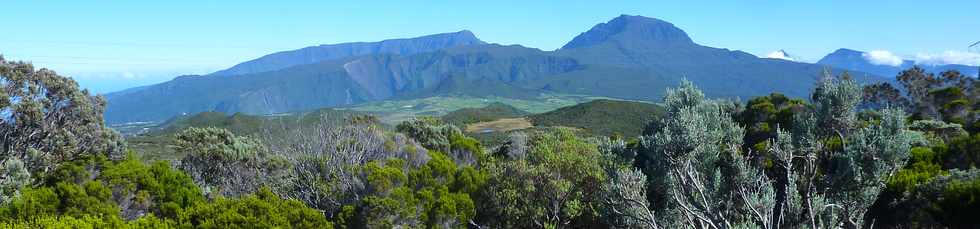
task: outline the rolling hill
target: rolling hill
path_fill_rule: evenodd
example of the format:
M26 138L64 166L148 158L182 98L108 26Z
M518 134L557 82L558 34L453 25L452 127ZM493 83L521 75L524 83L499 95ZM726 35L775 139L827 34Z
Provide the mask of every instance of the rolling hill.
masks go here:
M639 16L623 15L593 28L577 36L559 50L546 51L515 45L485 44L467 31L446 35L384 41L368 45L362 51L354 52L356 44L322 46L274 54L238 65L227 70L204 76L182 76L164 83L108 94L109 103L105 119L111 123L164 120L177 115L211 111L227 113L268 114L329 107L341 107L375 101L412 99L440 96L491 96L513 98L533 98L552 93L609 97L621 99L659 101L666 88L676 86L681 79L688 78L713 97L748 97L777 92L799 97L806 96L824 66L757 57L747 53L698 45L684 31L665 21ZM857 73L859 80L871 81L881 77L868 77Z
M364 115L364 113L346 110L324 109L271 116L258 116L239 113L231 114L216 112L203 112L191 115L176 117L160 124L149 128L142 133L136 133L126 137L127 145L136 152L140 158L147 161L163 159L168 160L179 158L183 155L173 149L174 143L174 135L187 128L194 127L200 128L213 127L225 129L239 136L247 136L259 139L274 137L286 137L281 135L284 131L296 128L311 126L322 123L329 124L345 122L354 116Z
M539 114L531 115L527 117L535 127L549 127L562 126L582 129L591 134L607 136L619 135L629 137L639 136L642 132L644 127L650 122L661 117L665 113L664 107L650 103L627 101L605 100L600 99Z
M465 108L450 112L442 116L441 119L446 122L461 126L473 123L490 121L507 118L513 118L522 117L529 114L528 112L500 102L496 102L480 108Z

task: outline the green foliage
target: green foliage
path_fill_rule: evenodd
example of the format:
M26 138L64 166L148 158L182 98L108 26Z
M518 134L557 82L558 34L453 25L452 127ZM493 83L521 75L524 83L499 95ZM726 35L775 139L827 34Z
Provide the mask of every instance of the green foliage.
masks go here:
M78 217L89 215L104 217L111 216L133 219L148 213L156 214L162 217L175 217L178 210L205 200L199 190L188 176L171 168L163 162L147 165L131 158L115 163L99 157L65 163L44 180L45 186L24 189L23 198L16 198L11 204L0 208L0 218L29 220L34 217L50 215L54 216L63 215Z
M525 156L505 160L488 165L489 177L486 189L482 190L486 212L484 221L496 227L513 228L548 227L552 228L583 227L592 224L598 217L596 212L603 184L607 178L602 165L604 161L595 144L576 136L571 130L560 128L554 131L533 133L527 143L527 151Z
M224 160L246 160L254 158L265 150L259 142L250 138L244 137L237 137L228 130L208 127L209 128L189 128L184 130L176 135L178 149L182 151L188 151L192 156L218 158Z
M746 163L740 152L745 131L732 119L730 104L723 101L708 100L691 82L684 81L679 88L669 89L664 99L667 113L661 122L660 129L651 135L641 137L643 160L640 164L652 173L647 176L662 179L653 181L656 185L663 185L662 189L654 193L656 201L664 202L663 207L652 210L659 215L660 224L668 226L693 225L697 224L709 227L746 223L763 225L768 224L767 219L754 219L748 210L752 207L745 195L755 195L739 187L751 185L746 182L753 177L742 177L742 171L752 169L735 167ZM739 200L731 200L738 191L745 191ZM761 203L762 206L773 206L775 202L771 199L769 203ZM755 207L763 210L770 207ZM756 188L767 188L763 185Z
M438 150L443 152L447 152L451 151L451 146L450 137L458 135L462 135L462 131L458 128L452 125L445 124L439 119L431 117L421 117L412 120L403 122L396 126L397 131L405 134L409 137L418 141L421 145L427 149Z
M366 176L368 192L361 203L343 209L362 209L346 221L365 223L370 228L389 228L396 227L419 228L465 228L476 213L476 206L471 197L471 193L481 189L486 179L486 175L468 166L459 169L447 155L433 151L429 153L432 158L423 166L414 169L398 159L370 162L361 169ZM352 227L357 225L345 225Z
M786 129L792 127L794 116L809 109L808 105L805 101L798 99L791 99L779 93L773 93L767 96L757 97L748 101L743 110L736 114L736 121L745 127L746 134L744 138L745 146L752 146L753 151L759 153L765 153L766 144L769 139L774 139L778 129Z
M975 169L967 170L953 169L917 186L886 203L879 203L878 210L872 215L882 227L927 228L968 228L976 226L980 221L975 214L980 208L978 201L980 197L980 170Z
M882 82L880 83L865 85L863 88L863 97L862 99L863 107L875 109L879 109L887 107L907 107L910 105L908 99L902 96L901 91L886 82Z
M283 199L266 188L262 188L257 193L244 196L238 199L217 198L214 202L196 205L182 211L177 220L182 227L211 228L333 228L332 224L326 220L322 214L316 210L307 207L300 201Z
M689 82L683 82L680 88L668 90L665 100L667 114L654 134L642 137L637 164L647 172L650 185L650 205L632 205L635 213L633 218L667 227L686 225L702 225L713 228L744 227L776 228L781 227L853 228L864 226L864 215L876 200L889 176L905 164L911 146L918 141L918 135L906 129L904 113L896 110L883 110L879 120L867 122L858 119L856 108L861 94L860 88L845 76L835 80L828 76L819 84L812 97L814 106L787 119L789 111L782 121L791 123L791 134L776 128L775 137L763 145L755 144L756 149L765 149L771 159L743 152L745 141L741 127L733 121L729 102L708 100ZM769 131L776 105L766 100L786 101L778 95L771 98L756 99L741 115L743 120L760 122L769 121L758 130ZM752 158L766 163L750 163ZM655 213L656 217L642 217Z
M977 93L976 80L953 71L944 72L939 75L927 73L920 67L915 67L898 74L897 79L905 90L908 103L907 109L912 111L910 129L922 132L929 141L929 148L913 148L911 162L888 180L886 189L868 217L876 220L881 227L919 227L926 228L943 227L958 228L976 225L975 217L959 214L966 211L976 211L977 203L970 201L971 194L960 195L954 193L970 193L972 188L968 184L973 181L975 172L963 172L956 169L974 168L980 159L976 153L980 148L980 139L976 135L978 123L975 108Z
M934 215L939 216L941 222L947 226L954 228L962 228L976 226L980 221L976 217L976 213L980 211L980 178L974 177L971 179L957 179L949 181L944 188L940 199L938 199L938 208L940 212L935 212Z
M960 138L968 135L967 131L962 128L962 125L955 123L948 123L936 120L915 120L909 125L909 129L921 132L930 140L931 144L946 144L950 142L954 139Z
M322 211L329 217L340 220L338 214L348 214L344 207L358 205L369 191L366 186L367 182L361 168L371 162L397 159L412 167L424 166L430 158L427 150L414 141L401 134L386 132L377 125L362 123L351 123L342 125L322 124L291 130L285 138L268 139L271 151L286 158L289 169L285 171L284 177L273 182L275 191L284 196L302 201L309 206Z
M911 157L910 164L900 170L894 175L889 177L887 185L887 192L900 194L912 191L919 185L926 183L938 176L946 174L939 163L940 155L925 147L915 147L910 151Z
M177 143L174 135L188 128L216 128L225 129L235 135L256 138L264 137L285 138L287 130L319 124L325 124L336 125L361 119L365 117L361 112L325 108L308 112L300 112L274 116L261 116L236 113L231 115L219 112L206 112L174 118L166 122L149 127L145 130L141 128L137 130L126 130L122 128L121 132L128 135L126 141L131 150L136 151L139 157L145 161L160 160L179 160L187 153L175 150Z
M484 156L483 150L479 142L472 138L465 136L459 128L451 124L447 124L440 120L432 117L422 117L401 123L396 127L397 131L417 141L427 149L443 152L448 152L455 162L462 164L475 164L481 160Z
M57 167L59 163L93 155L100 155L116 158L123 157L124 144L115 132L105 127L102 117L105 106L105 99L100 96L90 95L87 90L82 90L74 80L59 75L48 69L36 69L29 63L23 62L7 61L0 56L0 113L3 117L0 121L0 136L4 146L0 150L0 162L16 159L22 162L27 171L35 176L44 176L41 173Z
M168 162L143 163L131 156L120 159L118 139L92 113L102 112L101 100L77 89L73 82L46 70L35 71L27 64L0 61L0 74L4 77L0 108L11 114L10 122L1 123L6 145L0 170L0 228L334 228L467 228L471 227L528 228L667 228L688 226L714 228L779 227L854 228L870 226L963 228L977 225L980 172L970 168L980 163L980 134L967 134L961 126L974 124L972 80L945 73L940 79L912 69L899 76L918 114L911 121L898 109L858 112L861 95L870 96L846 76L821 81L811 97L813 105L775 93L750 100L744 107L730 101L708 99L693 83L684 81L679 88L667 90L663 108L653 104L600 100L531 117L536 124L553 128L507 135L507 142L487 154L482 144L442 120L424 117L401 123L394 134L382 128L375 117L353 116L340 125L322 116L296 115L291 123L317 123L294 130L283 129L261 143L253 137L273 119L242 115L203 114L170 123L173 148L185 155L174 170ZM460 111L442 118L459 123L523 114L512 107L495 104L485 109ZM637 140L580 137L570 126L602 135L635 135L648 122L646 134ZM871 95L893 100L897 91L881 85ZM47 115L71 117L79 120L48 120ZM54 92L42 95L34 90L41 87ZM58 101L73 105L61 108Z
M881 119L868 126L862 126L856 119L854 111L860 92L853 81L843 80L839 82L828 80L823 83L814 97L824 102L816 102L815 117L808 118L794 127L792 148L799 149L808 155L799 177L803 177L818 171L823 171L822 180L801 180L815 187L825 187L826 191L813 195L811 201L825 201L841 208L841 212L831 208L817 209L808 209L822 211L823 216L816 219L804 219L824 226L841 225L852 227L862 226L865 222L864 215L876 201L888 178L906 164L912 144L922 141L917 134L905 128L906 118L903 112L893 109L886 109L881 112ZM826 139L835 137L841 140L841 153L835 153L820 149L818 144L805 141L809 138ZM829 165L821 166L815 163L820 160L830 161ZM817 146L816 152L811 151L813 146ZM829 108L822 106L834 106Z
M976 133L969 136L963 136L953 139L951 143L949 143L949 149L944 156L943 164L945 168L952 168L967 169L973 167L980 167L980 133Z
M264 145L258 141L251 138L236 136L227 130L215 128L192 128L184 130L176 135L177 150L187 152L185 157L180 160L180 168L188 173L202 188L206 194L217 193L223 195L236 196L257 191L258 187L267 184L267 180L276 180L286 165L283 159L268 153Z
M907 110L912 110L912 119L932 119L972 126L977 120L974 110L978 91L975 85L976 79L962 74L955 70L945 71L937 75L927 72L918 65L903 71L896 76L896 80L905 90L906 97L893 99L907 101L897 105L904 105ZM875 90L871 87L866 87L866 90ZM878 88L885 88L885 86L874 86Z
M564 126L582 129L591 134L602 136L625 136L629 137L641 135L644 126L663 115L663 107L650 103L600 99L571 106L540 114L531 115L529 118L535 126L548 127Z
M7 203L10 199L15 198L20 195L20 190L31 183L32 180L30 174L25 165L22 161L16 158L10 158L0 164L0 205Z
M34 218L28 221L0 222L0 227L7 228L25 229L36 228L69 229L87 229L110 228L132 229L155 228L176 228L173 222L160 219L150 215L131 221L122 221L115 217L102 218L89 215L81 217L64 216L58 217L46 216Z
M114 162L101 157L93 157L64 163L44 179L43 186L25 188L20 196L11 200L10 204L0 205L0 224L16 228L175 228L251 228L255 227L302 228L331 228L330 224L320 212L305 206L301 201L282 199L268 189L261 189L257 194L235 199L219 198L209 203L189 176L171 168L165 161L147 165L131 157L125 160Z

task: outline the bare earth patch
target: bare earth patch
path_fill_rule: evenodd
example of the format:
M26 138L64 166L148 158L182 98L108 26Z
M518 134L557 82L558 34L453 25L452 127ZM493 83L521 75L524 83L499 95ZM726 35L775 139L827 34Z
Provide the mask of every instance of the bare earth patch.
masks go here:
M508 118L506 119L501 119L493 121L476 123L468 125L465 130L467 131L465 132L476 133L504 132L514 130L518 130L533 127L533 125L528 119L524 118Z

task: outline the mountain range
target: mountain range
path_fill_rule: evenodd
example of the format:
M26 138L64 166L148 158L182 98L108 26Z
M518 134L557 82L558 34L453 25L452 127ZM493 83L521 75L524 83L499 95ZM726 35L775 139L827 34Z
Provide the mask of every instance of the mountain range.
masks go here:
M177 115L211 111L229 113L266 114L352 105L372 101L417 98L446 95L491 96L518 98L532 98L549 93L592 95L635 100L659 101L668 87L674 87L684 78L693 82L710 96L744 98L778 92L797 97L806 96L825 67L821 65L758 57L744 52L698 45L681 29L668 22L648 17L623 15L585 31L557 50L547 51L515 45L490 44L480 40L470 31L464 31L406 39L315 46L271 54L207 75L181 76L167 82L106 94L109 102L105 119L111 123L164 120ZM876 73L854 74L862 81L881 79Z
M892 78L904 70L916 65L920 66L927 72L939 74L944 71L952 70L956 70L966 75L977 76L980 67L954 64L939 65L919 64L911 60L901 60L901 63L896 65L882 64L877 64L870 60L870 53L854 50L841 48L827 55L818 61L817 64L824 65L847 70L861 72Z

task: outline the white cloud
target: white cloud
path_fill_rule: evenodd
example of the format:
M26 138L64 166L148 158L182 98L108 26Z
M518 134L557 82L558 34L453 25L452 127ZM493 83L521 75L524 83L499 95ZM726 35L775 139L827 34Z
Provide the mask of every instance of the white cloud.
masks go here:
M788 55L785 51L781 50L777 50L779 51L773 51L766 55L766 58L777 59L779 59L791 61L798 61L793 57Z
M120 74L123 79L133 79L138 77L140 77L135 74L127 71L128 72L123 72Z
M902 58L894 54L889 51L883 50L874 50L869 52L861 54L863 55L861 56L873 64L879 65L900 66L903 62Z
M960 51L947 51L940 53L920 53L914 56L914 60L917 64L932 65L959 64L975 66L980 65L980 53L976 53Z

